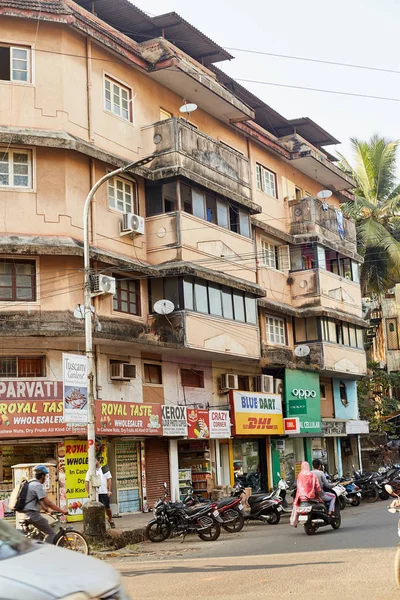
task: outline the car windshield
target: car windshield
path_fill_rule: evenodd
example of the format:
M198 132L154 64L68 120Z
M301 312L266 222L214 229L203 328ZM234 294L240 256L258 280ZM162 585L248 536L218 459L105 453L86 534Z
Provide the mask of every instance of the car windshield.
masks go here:
M0 519L0 560L2 560L30 551L34 546L31 540L23 536L21 532L15 529L8 523Z

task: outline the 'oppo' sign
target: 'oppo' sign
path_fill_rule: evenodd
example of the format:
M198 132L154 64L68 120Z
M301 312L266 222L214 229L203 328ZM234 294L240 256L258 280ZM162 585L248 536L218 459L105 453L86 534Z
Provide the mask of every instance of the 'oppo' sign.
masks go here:
M297 398L315 398L316 396L316 391L312 390L302 389L293 389L291 394Z

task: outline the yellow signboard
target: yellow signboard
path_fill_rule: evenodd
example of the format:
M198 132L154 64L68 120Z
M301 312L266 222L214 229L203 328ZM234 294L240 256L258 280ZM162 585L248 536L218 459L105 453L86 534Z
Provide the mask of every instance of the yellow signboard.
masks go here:
M66 502L68 510L68 521L81 521L83 517L82 507L88 500L85 484L85 479L88 468L87 440L65 440L65 468L66 490ZM105 443L102 448L96 447L96 455L100 457L100 462L103 467L107 462L107 452Z
M232 397L232 403L234 412L235 432L238 435L282 435L284 432L281 397L281 395L246 392L233 392Z

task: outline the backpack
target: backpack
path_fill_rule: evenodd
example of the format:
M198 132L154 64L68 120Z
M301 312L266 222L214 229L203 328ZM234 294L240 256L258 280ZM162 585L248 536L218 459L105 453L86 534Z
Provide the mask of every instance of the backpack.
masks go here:
M10 509L16 512L22 512L25 507L29 484L29 482L27 479L23 479L19 485L15 486L10 496L8 504Z

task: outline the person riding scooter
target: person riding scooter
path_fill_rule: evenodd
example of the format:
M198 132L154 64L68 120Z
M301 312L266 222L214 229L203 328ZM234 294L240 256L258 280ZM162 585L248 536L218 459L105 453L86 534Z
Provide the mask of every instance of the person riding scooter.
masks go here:
M320 498L325 502L329 504L329 510L328 514L331 515L334 513L335 505L336 495L327 491L327 490L332 489L335 485L328 482L327 478L322 470L323 466L321 461L318 459L314 459L312 463L313 469L312 473L314 473L318 479L321 489Z
M293 506L298 507L301 502L305 502L309 500L316 500L321 492L321 487L318 478L314 472L310 470L310 464L306 461L302 461L301 470L297 479L297 490Z

